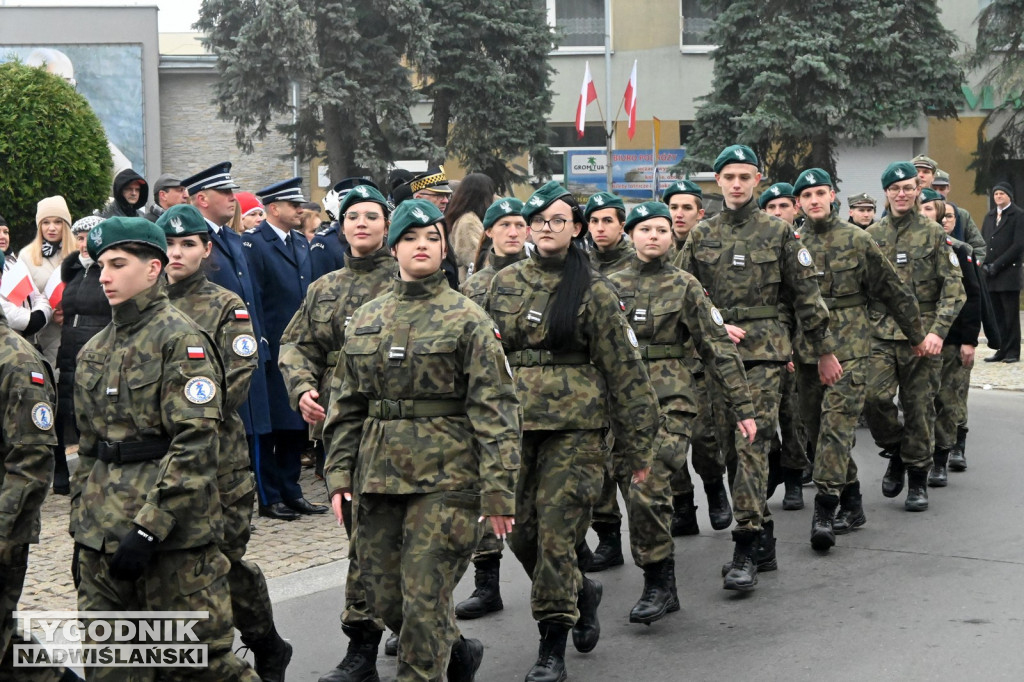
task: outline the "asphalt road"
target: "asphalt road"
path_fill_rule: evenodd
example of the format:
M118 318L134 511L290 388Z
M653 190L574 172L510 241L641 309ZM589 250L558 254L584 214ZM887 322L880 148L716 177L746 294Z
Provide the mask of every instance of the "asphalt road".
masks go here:
M836 548L820 556L809 547L812 487L805 487L805 510L781 511L782 486L770 503L775 516L780 571L761 574L757 590L744 596L722 590L719 567L732 556L729 531L710 531L704 501L698 500L702 534L676 540L677 576L682 610L649 627L628 624L628 613L642 590L642 572L627 559L627 565L592 576L604 583L601 642L591 654L566 653L570 679L579 682L713 680L1024 680L1024 534L1020 531L1024 510L1024 394L974 389L971 393L967 473L950 473L950 487L930 490L930 511L910 514L903 509L904 494L892 501L881 496L880 481L887 462L879 458L866 430L860 430L855 453L860 470L868 525L839 539ZM339 629L344 561L271 581L279 630L296 647L288 681L314 681L343 657L346 642ZM510 552L505 553L501 573L504 612L462 624L464 635L482 639L487 651L477 678L480 682L520 682L536 657L538 635L529 607L529 581ZM395 661L382 655L377 664L383 681L395 679ZM456 591L460 600L472 592L472 567Z

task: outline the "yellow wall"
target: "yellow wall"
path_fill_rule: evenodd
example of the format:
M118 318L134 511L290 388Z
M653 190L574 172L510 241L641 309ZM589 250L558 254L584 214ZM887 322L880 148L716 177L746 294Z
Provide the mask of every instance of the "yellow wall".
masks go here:
M612 43L614 51L635 50L649 50L655 48L669 46L680 46L680 26L679 19L681 8L679 0L631 0L631 2L612 2Z
M951 196L953 202L969 211L979 228L988 209L987 196L974 194L975 173L966 169L973 161L972 155L977 146L977 133L983 118L978 116L963 116L960 120L928 118L928 155L936 161L941 169L950 174Z

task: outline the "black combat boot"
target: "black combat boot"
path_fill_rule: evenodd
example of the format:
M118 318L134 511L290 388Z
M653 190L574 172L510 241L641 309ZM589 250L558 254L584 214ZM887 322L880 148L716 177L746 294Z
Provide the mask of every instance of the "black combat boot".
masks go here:
M782 476L781 457L781 444L774 443L774 440L768 456L768 473L766 493L766 499L770 499L778 486L783 480Z
M577 544L575 549L576 551L578 566L582 572L586 572L590 570L590 567L593 561L593 553L587 544L586 540L582 540Z
M385 641L384 652L386 656L397 656L398 650L399 638L397 633L392 632Z
M950 450L936 447L933 453L933 465L928 474L927 479L927 485L930 487L946 487L948 483L947 463L950 454Z
M382 631L343 625L342 630L349 639L348 649L344 658L335 668L319 678L319 682L376 682L380 680L376 666L377 652L382 635Z
M839 504L838 496L827 495L819 492L815 495L814 512L812 520L811 545L816 551L826 551L835 545L835 533L833 527L835 511Z
M480 640L461 637L453 646L447 670L447 682L474 682L475 674L481 665L484 648Z
M927 485L928 469L908 469L907 473L908 483L908 493L905 502L905 509L908 511L923 511L927 510L929 505L928 500Z
M689 493L673 496L673 512L671 520L671 537L687 536L700 534L696 514L697 508L694 503L692 489Z
M726 491L724 481L720 478L715 481L705 482L704 486L709 508L708 511L711 525L714 530L722 530L728 528L732 522L733 518L731 505Z
M723 590L749 591L753 590L757 583L757 575L758 571L755 557L759 532L751 530L734 530L732 534L735 543L733 560L730 569L723 579Z
M572 629L572 637L575 648L582 653L588 653L596 647L600 636L600 624L598 620L597 611L602 599L603 587L601 583L584 576L582 588L579 592L577 606L579 613L579 617Z
M840 508L833 523L833 530L836 535L846 534L866 523L866 518L863 509L859 480L846 485L840 496Z
M774 523L772 519L764 520L759 533L754 558L759 573L774 571L778 569L776 550L776 539L774 535ZM721 574L724 578L732 568L733 562L725 562L721 569Z
M266 635L258 638L242 637L242 642L253 654L255 661L255 670L263 682L283 682L285 678L285 670L292 656L292 646L280 637L274 625Z
M598 572L624 564L622 548L620 525L616 523L597 522L592 525L598 536L599 541L589 565L588 572Z
M526 676L525 682L564 682L568 679L564 661L567 637L569 628L559 623L543 622L538 623L541 636L538 656L537 660Z
M799 510L804 508L804 502L802 493L803 477L803 470L786 468L782 470L785 489L785 494L782 505L783 510Z
M900 442L892 445L882 445L883 449L878 453L879 456L886 459L890 459L893 454L899 454L900 450Z
M630 612L629 619L630 623L640 623L649 625L663 617L668 613L678 611L680 607L675 587L674 559L670 558L644 567L644 590L639 600Z
M900 454L898 450L890 454L889 463L882 480L882 491L884 496L889 498L896 497L903 490L906 471Z
M499 586L500 558L495 556L483 559L475 563L475 590L469 598L457 604L455 608L455 615L461 619L476 619L489 613L504 610Z
M965 458L965 443L967 432L966 428L958 426L956 442L950 452L948 462L949 471L962 472L966 470L967 466Z

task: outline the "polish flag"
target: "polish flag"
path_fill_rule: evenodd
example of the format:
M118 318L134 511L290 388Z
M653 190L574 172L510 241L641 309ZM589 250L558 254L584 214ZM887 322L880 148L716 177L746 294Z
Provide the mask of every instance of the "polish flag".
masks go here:
M57 268L51 275L45 287L44 295L45 295L50 304L51 308L56 309L61 304L62 298L65 288L65 284L61 278L61 269Z
M625 93L625 110L629 117L628 124L628 137L631 141L635 133L637 116L636 105L637 107L637 60L635 60Z
M0 282L0 294L15 306L20 306L35 289L34 283L24 262L17 260L10 268L3 272Z
M590 103L596 101L597 97L596 89L593 82L588 61L586 64L584 80L582 85L580 99L578 105L576 117L576 128L578 135L578 139L583 138L586 114L586 109Z

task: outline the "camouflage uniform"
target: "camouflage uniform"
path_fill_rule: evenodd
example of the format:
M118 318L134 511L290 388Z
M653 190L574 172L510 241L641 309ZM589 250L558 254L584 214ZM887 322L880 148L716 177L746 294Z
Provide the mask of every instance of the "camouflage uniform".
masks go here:
M688 365L691 348L696 347L715 380L724 390L731 411L740 419L755 418L740 357L703 289L693 276L673 266L666 255L646 263L634 256L628 267L610 276L626 309L626 319L635 330L651 381L657 395L663 418L656 443L652 470L645 482L630 487L630 471L620 466L613 473L627 505L633 559L638 566L646 566L674 556L674 546L670 531L672 505L669 481L672 475L686 467L686 457L693 420L697 412L697 396Z
M191 318L216 343L223 366L223 411L226 416L220 430L217 477L224 531L219 547L232 564L227 579L230 590L233 621L246 640L263 638L274 628L273 611L264 575L257 564L243 560L249 538L255 491L255 479L251 470L243 423L237 411L247 398L251 377L258 360L258 346L247 309L239 296L209 281L201 269L194 274L167 287L168 298L176 308Z
M609 249L603 252L594 247L588 254L592 267L603 275L607 276L624 269L629 266L630 261L635 255L635 248L631 240L623 235L618 243Z
M987 250L987 245L978 227L968 211L964 208L957 206L956 209L957 219L963 228L964 242L970 245L972 254L974 260L979 266L984 263Z
M78 601L79 610L207 610L210 617L194 628L198 639L209 646L209 666L206 670L184 669L162 671L165 677L218 680L233 679L259 680L253 671L230 651L233 641L230 595L227 580L230 563L219 548L225 532L218 488L218 439L224 410L214 345L192 322L169 303L161 278L155 285L113 308L113 322L86 344L78 356L74 404L80 433L78 468L72 480L70 530L80 550ZM136 525L148 531L159 543L141 577L134 582L114 579L110 574L111 556ZM123 670L88 668L88 679L124 679Z
M857 481L857 468L851 454L855 441L856 424L864 404L872 327L868 319L867 307L869 299L878 302L889 310L901 329L906 331L910 344L917 345L924 339L916 301L908 288L902 284L893 267L863 229L842 221L833 212L827 219L819 221L808 220L801 233L801 241L813 256L815 275L830 315L830 329L837 342L835 353L843 368L843 375L834 386L824 386L819 379L816 355L801 338L796 341L796 356L801 410L809 439L815 448L814 481L819 493L838 498L846 485Z
M939 357L922 358L914 355L904 333L898 329L894 319L882 305L872 304L869 312L874 338L870 364L865 412L872 437L879 446L891 452L898 452L905 466L913 470L926 470L931 466L934 443L935 395L939 388L941 361ZM946 236L937 224L914 210L898 218L889 213L866 230L893 265L902 282L913 292L918 302L924 331L944 338L965 300L960 268ZM904 416L901 426L894 401L898 389Z
M690 445L691 449L690 462L694 470L705 484L720 480L726 471L724 454L718 444L723 438L720 428L724 423L729 431L736 426L734 419L732 428L728 427L728 417L719 420L715 414L712 396L708 388L705 369L702 361L698 358L689 358L686 363L693 381L693 394L695 398L696 413L691 423ZM695 488L687 467L682 467L671 475L671 487L673 496L691 494Z
M523 465L516 492L516 528L508 543L532 580L531 605L535 620L572 627L578 620L577 597L584 584L577 562L576 547L583 539L609 458L606 436L611 425L619 458L631 472L651 465L653 440L658 426L657 398L640 357L634 335L623 316L616 291L604 278L595 277L582 300L576 337L568 348L544 349L549 303L562 279L565 257L544 257L535 251L528 259L499 271L493 279L487 307L501 334L502 343L516 372L516 385L524 410Z
M441 680L451 649L460 636L454 618L453 589L465 571L480 536L479 516L515 514L514 488L519 462L521 419L513 381L491 321L479 307L449 287L442 270L418 282L394 281L393 290L354 311L333 381L324 435L329 445L325 474L331 494L349 489L358 494L351 540L371 610L399 635L398 680Z
M813 278L813 262L787 223L760 211L752 200L739 209L725 209L713 218L695 226L677 259L677 264L694 275L706 289L727 322L745 328L746 336L737 347L744 362L757 418L757 434L753 444L748 444L736 429L722 445L728 456L737 459L737 470L732 482L733 506L737 524L733 537L746 537L746 532L759 530L767 510L765 499L768 451L777 428L782 372L793 354L789 334L779 314L780 298L791 301L796 317L802 321L802 334L818 356L832 352L836 344L828 329L828 314Z
M3 439L0 443L3 465L0 469L0 507L4 512L0 517L0 659L0 679L58 679L61 673L56 670L19 668L17 678L13 664L13 645L24 643L20 636L16 637L13 613L17 608L26 576L29 545L39 542L40 509L52 479L54 464L54 448L57 442L54 426L54 382L48 366L31 344L10 328L4 315L0 311L0 409L2 413Z

